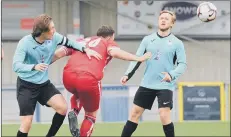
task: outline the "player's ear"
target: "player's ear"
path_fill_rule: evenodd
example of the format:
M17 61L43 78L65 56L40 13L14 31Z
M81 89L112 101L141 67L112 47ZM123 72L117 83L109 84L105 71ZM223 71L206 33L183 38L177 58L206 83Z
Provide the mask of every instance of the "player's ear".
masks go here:
M174 25L174 21L171 25L171 27L172 29Z

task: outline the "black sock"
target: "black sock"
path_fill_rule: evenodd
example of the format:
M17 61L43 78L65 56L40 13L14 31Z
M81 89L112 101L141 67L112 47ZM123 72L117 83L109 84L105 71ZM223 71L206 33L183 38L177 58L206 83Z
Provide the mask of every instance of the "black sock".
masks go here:
M128 120L126 123L126 124L123 129L121 137L130 137L132 134L136 129L138 125L138 124Z
M54 118L53 116L52 124L49 130L47 135L46 136L46 137L50 137L55 136L62 124L65 118L65 115L60 115L62 114L55 113Z
M174 126L172 122L171 123L167 125L163 125L163 129L165 133L166 137L174 137L175 135L174 130Z
M27 137L28 135L28 133L23 133L19 130L18 129L17 136L18 137Z

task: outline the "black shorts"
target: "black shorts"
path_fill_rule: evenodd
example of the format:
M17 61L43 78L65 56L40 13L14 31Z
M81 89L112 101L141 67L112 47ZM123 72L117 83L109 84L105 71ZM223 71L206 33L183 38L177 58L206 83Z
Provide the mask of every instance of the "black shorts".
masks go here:
M133 103L138 106L142 107L142 108L151 110L153 104L156 97L158 98L158 108L170 107L168 108L172 109L173 107L173 93L172 91L167 89L161 90L157 90L145 88L140 86L137 91L135 95Z
M33 115L34 113L37 101L42 105L45 105L49 107L47 104L47 103L51 97L57 94L61 94L49 80L46 82L42 84L36 84L28 82L23 80L18 77L17 82L17 100L19 105L20 115L20 116Z

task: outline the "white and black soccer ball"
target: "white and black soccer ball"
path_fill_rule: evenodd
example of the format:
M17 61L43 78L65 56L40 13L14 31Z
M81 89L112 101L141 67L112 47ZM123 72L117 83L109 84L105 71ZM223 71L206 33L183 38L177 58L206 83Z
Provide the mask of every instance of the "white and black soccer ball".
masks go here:
M208 22L214 20L216 18L217 10L216 6L212 3L210 2L204 2L200 4L197 9L197 15L200 20L204 22Z

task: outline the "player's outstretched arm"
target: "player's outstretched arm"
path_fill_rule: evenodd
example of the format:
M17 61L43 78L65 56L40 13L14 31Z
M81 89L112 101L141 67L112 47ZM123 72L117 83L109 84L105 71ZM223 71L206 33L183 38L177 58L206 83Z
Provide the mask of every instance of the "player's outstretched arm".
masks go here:
M183 43L181 42L178 46L176 51L177 59L177 67L173 70L169 72L170 76L171 76L172 80L176 79L184 73L187 67L186 59L186 55Z
M54 54L53 58L50 64L51 64L60 59L61 58L66 57L64 56L68 56L72 54L72 51L73 49L65 47L66 46L62 46L56 50Z
M60 45L65 46L69 48L73 48L82 52L84 52L85 46L83 43L75 42L71 40L70 40L66 37L56 32L54 35L54 39L53 37L55 43L58 45Z
M23 72L25 72L32 71L36 64L24 64L24 62L26 55L26 46L27 46L29 45L25 45L22 40L20 40L17 46L13 59L13 71L18 73Z
M151 57L151 53L146 53L142 56L138 57L140 56L137 56L125 51L118 48L114 48L110 50L109 49L109 53L112 57L120 59L129 61L133 61L142 62L150 58Z
M98 59L98 60L103 58L102 57L99 53L98 53L90 49L85 47L85 43L77 42L70 40L66 37L56 32L54 35L54 39L57 45L61 45L65 46L69 48L73 48L80 51L84 53L86 53L86 54L89 58L94 57Z

